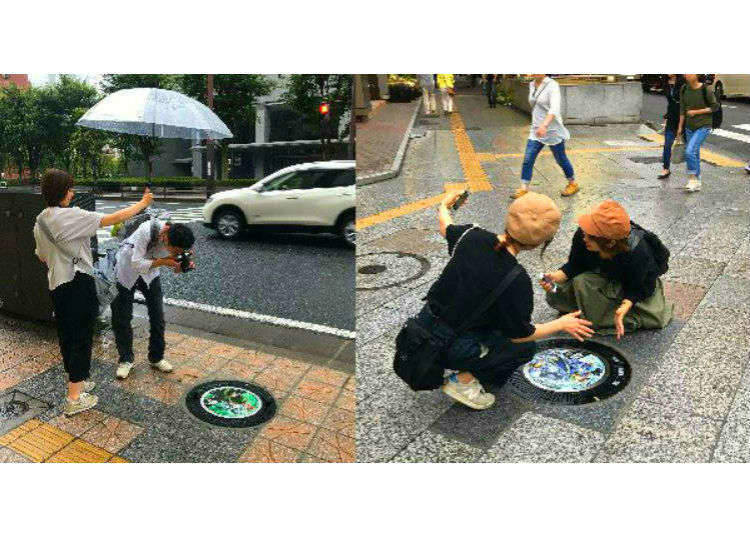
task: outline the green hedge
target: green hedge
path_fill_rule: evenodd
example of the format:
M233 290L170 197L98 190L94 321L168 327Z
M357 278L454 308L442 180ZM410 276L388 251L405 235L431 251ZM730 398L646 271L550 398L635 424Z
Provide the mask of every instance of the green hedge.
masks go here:
M149 180L143 177L125 177L121 178L115 178L99 179L95 181L92 179L75 179L75 185L82 186L96 186L105 188L109 187L116 188L120 186L145 186ZM190 177L152 177L150 182L155 187L185 187L204 186L208 183L205 179ZM219 180L215 181L215 186L228 187L244 187L253 185L257 181L254 179L231 179L229 180Z

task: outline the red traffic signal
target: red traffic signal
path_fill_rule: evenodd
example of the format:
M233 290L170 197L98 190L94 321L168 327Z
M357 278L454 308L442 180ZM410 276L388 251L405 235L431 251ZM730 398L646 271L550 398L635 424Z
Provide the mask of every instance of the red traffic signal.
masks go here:
M324 102L320 104L319 109L319 113L324 116L329 114L330 110L330 105Z

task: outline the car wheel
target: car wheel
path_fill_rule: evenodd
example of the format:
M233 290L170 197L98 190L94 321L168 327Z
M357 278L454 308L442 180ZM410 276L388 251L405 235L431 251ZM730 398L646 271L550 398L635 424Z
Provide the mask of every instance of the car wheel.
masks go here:
M340 222L338 228L338 234L348 247L353 248L356 246L356 228L354 214L349 214L344 216Z
M215 218L216 228L220 236L225 239L234 239L240 236L245 226L245 219L242 213L238 209L230 208L220 209L220 211Z

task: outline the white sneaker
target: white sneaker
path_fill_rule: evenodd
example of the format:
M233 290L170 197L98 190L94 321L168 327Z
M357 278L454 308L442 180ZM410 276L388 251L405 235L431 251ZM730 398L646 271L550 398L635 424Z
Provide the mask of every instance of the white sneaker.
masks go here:
M165 358L155 363L151 363L151 367L152 367L164 373L168 373L173 371L173 367Z
M470 383L460 383L456 374L452 374L441 388L444 393L459 402L473 409L480 410L486 409L492 406L495 401L495 395L485 392L483 386L474 378Z
M66 417L68 417L92 408L98 403L98 397L86 392L82 392L79 396L78 400L73 401L66 398L65 406L63 412Z
M121 362L118 366L116 373L116 377L119 379L126 379L134 365L134 362Z
M744 168L745 171L750 174L750 161Z
M697 192L701 190L701 181L693 179L690 179L685 187L686 190L690 192Z
M82 392L86 392L87 393L91 392L96 386L96 385L95 381L85 380L82 388Z

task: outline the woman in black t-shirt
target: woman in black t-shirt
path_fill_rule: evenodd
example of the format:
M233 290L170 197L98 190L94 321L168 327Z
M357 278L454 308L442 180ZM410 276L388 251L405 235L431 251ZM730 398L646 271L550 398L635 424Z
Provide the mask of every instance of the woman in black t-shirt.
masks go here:
M520 251L534 249L550 241L558 229L561 215L553 201L545 195L529 193L510 204L505 224L505 232L499 235L473 225L454 225L449 209L461 193L455 192L446 196L439 208L440 232L446 238L451 259L429 291L426 304L416 318L419 323L439 337L450 338L453 331L476 311L484 300L518 264L516 256ZM474 409L486 409L494 403L494 395L485 392L481 383L503 384L517 367L531 360L536 350L536 340L563 330L580 340L593 334L588 321L578 318L580 312L574 312L548 323L535 326L531 321L533 294L531 279L522 267L520 272L488 310L437 359L444 368L458 371L448 376L442 389L447 395Z
M574 236L568 262L557 271L546 275L541 284L547 292L547 303L562 313L582 309L584 317L591 321L599 333L614 332L618 339L628 332L643 328L650 329L663 328L672 320L674 306L666 300L660 278L661 272L644 230L632 223L625 209L614 200L607 200L598 205L592 212L579 217L579 228Z
M676 140L676 136L679 124L680 110L680 91L685 82L681 75L673 74L669 74L664 93L667 99L667 111L664 115L665 123L663 155L662 154L663 166L663 171L657 178L664 179L668 178L671 174L670 168L672 148Z

